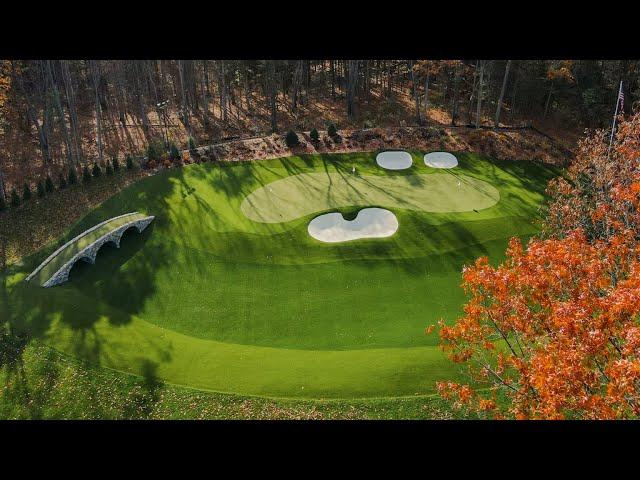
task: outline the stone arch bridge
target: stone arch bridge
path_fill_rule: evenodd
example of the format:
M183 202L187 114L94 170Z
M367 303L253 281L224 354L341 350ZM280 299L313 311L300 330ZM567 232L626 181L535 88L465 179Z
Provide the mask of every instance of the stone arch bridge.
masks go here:
M119 248L123 233L130 228L135 228L140 234L152 222L155 217L145 215L137 212L133 212L109 219L96 225L70 240L55 251L34 270L30 275L26 277L26 281L34 281L44 287L50 287L64 282L68 280L69 273L76 262L80 260L93 264L99 249L106 243L110 243Z

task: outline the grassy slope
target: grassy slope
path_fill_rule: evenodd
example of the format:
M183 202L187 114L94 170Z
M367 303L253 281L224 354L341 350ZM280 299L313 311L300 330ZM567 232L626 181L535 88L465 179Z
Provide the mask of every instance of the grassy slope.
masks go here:
M292 175L317 171L344 172L356 161L361 174L388 176L399 175L379 171L369 153L342 156L307 157L221 167L206 165L163 173L130 187L79 222L66 237L114 215L135 210L157 215L156 223L141 236L133 236L123 243L123 250L102 252L95 267L74 269L70 284L51 290L29 291L21 284L13 288L11 307L14 316L26 319L22 326L64 351L116 369L136 372L153 371L154 376L171 382L222 391L274 396L339 397L406 395L433 392L433 380L456 377L456 370L434 346L437 338L422 335L423 327L443 317L453 321L464 298L458 286L461 265L484 253L499 261L508 236L534 234L537 228L531 222L542 199L542 190L552 171L530 163L489 163L471 155L461 155L461 168L465 174L489 182L499 190L502 202L484 211L452 214L397 211L402 230L386 242L364 241L336 247L309 240L305 230L308 217L284 224L257 224L239 213L241 202L251 192L269 182ZM430 174L434 171L420 164L421 157L415 151L413 173ZM26 260L25 267L46 257L46 251ZM23 272L17 271L11 281L18 281Z

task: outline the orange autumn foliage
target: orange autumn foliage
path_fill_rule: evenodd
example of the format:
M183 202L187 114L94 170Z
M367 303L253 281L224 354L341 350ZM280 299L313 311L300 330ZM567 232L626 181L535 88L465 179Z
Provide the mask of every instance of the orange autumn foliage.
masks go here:
M554 419L574 418L595 419L637 418L640 414L640 263L640 182L639 159L640 118L636 116L620 125L611 157L607 160L606 136L598 131L583 141L576 162L570 169L566 179L554 182L546 238L532 239L525 248L518 239L512 239L507 250L507 260L497 267L491 266L485 256L463 270L463 286L469 297L462 317L452 326L440 325L441 344L452 360L467 365L473 386L446 382L438 384L439 393L457 406L491 418Z
M573 64L572 60L563 60L557 61L558 60L550 62L547 71L547 78L552 81L557 79L562 80L568 83L574 83L575 79L572 72Z
M636 114L626 121L620 117L615 140L609 153L609 137L607 131L597 130L579 142L578 152L566 175L551 182L548 189L553 199L549 207L545 230L548 236L562 237L565 233L577 228L583 228L589 238L606 238L622 228L628 228L640 235L640 212L633 204L640 181L640 114Z

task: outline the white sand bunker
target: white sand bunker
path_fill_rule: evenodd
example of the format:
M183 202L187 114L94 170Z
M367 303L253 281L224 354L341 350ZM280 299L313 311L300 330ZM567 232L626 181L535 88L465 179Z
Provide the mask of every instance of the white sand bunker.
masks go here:
M308 231L311 236L316 239L323 242L330 243L342 242L365 238L382 238L392 236L397 230L399 225L396 216L391 212L385 209L377 208L366 208L359 211L355 219L351 221L345 220L342 214L337 212L321 215L311 220L308 226Z
M457 166L458 164L457 158L452 154L447 152L432 152L424 155L424 161L427 166L434 168L452 168Z
M376 158L376 163L381 167L390 170L400 170L410 168L412 165L412 157L407 151L386 151L378 154Z

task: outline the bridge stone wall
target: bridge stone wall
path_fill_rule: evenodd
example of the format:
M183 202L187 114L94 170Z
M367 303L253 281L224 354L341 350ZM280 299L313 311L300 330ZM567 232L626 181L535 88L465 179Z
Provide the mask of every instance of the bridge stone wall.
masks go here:
M120 226L112 231L99 238L89 245L77 253L70 259L48 279L41 285L44 287L51 287L67 281L70 272L74 264L80 260L93 264L95 260L98 251L105 243L113 243L118 249L122 236L127 229L134 227L140 233L146 229L150 223L154 220L155 216L149 216L144 218L129 222ZM33 274L26 279L29 280Z

